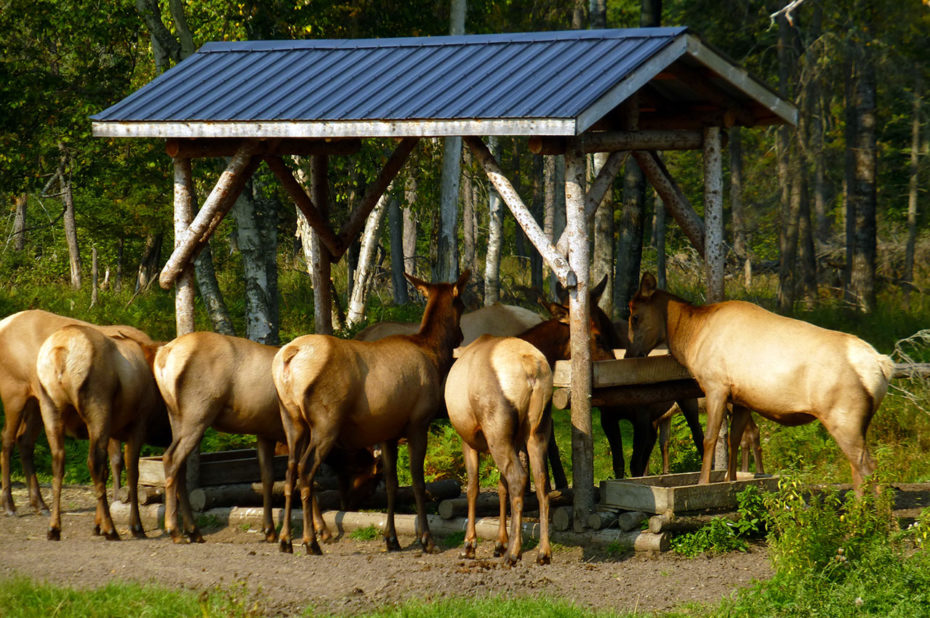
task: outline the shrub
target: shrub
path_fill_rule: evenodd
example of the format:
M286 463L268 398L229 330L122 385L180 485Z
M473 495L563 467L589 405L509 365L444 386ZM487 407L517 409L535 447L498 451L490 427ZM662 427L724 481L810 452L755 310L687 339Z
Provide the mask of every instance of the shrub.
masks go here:
M763 532L764 504L761 492L755 487L748 487L737 495L737 518L733 520L723 517L716 517L707 525L694 532L682 534L674 538L671 543L672 550L682 555L692 557L705 553L724 553L730 551L744 551L748 548L747 539Z

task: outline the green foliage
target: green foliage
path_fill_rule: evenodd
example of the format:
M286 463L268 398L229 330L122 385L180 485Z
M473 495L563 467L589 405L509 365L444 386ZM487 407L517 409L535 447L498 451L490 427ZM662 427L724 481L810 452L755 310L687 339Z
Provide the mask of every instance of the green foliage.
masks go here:
M356 529L349 533L349 538L354 540L367 541L377 540L381 538L381 530L376 526L373 525Z
M760 534L763 530L763 521L765 510L762 494L754 487L748 487L737 495L737 519L730 519L722 516L716 517L707 525L693 532L678 535L671 542L672 551L691 558L706 553L713 554L734 551L746 551L748 547L747 539Z
M542 597L513 599L496 597L474 599L454 598L437 600L430 602L416 600L368 614L364 616L384 618L399 617L407 618L430 617L483 618L490 616L501 618L521 618L525 616L569 617L582 616L613 616L617 614L606 612L595 612L582 609L567 601Z

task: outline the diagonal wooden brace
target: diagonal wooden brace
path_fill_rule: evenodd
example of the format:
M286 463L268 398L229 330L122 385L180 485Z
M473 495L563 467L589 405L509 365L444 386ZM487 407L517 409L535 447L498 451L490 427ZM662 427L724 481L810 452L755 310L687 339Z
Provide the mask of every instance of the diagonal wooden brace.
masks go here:
M333 262L338 261L355 238L359 236L369 215L404 164L419 140L415 137L408 137L401 140L387 161L376 179L367 189L362 199L340 231L338 238L340 245L340 251L331 251L331 258Z
M634 151L633 155L643 172L663 201L665 205L701 257L705 258L705 234L704 223L700 216L696 213L683 193L671 177L661 160L655 152Z
M556 248L540 227L521 199L513 186L504 174L494 156L480 138L467 135L464 140L484 169L488 177L524 232L564 287L573 289L577 284L577 279L567 260Z
M266 156L264 160L305 217L309 225L315 230L323 244L332 255L341 255L345 249L333 231L328 221L318 210L305 190L295 178L280 156Z
M169 289L189 262L205 244L222 219L232 206L244 187L245 183L261 161L256 155L263 143L253 139L243 144L229 162L226 168L197 215L186 230L176 241L176 246L160 274L159 283L162 288Z

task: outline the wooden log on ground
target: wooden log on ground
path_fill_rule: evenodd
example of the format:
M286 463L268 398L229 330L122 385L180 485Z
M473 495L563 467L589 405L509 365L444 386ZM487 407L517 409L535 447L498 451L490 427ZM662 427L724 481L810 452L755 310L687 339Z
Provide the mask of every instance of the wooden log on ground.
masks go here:
M605 510L597 510L588 515L586 522L587 528L594 530L600 530L608 528L617 523L619 511L614 509L607 509Z
M138 499L140 505L144 505L162 502L164 497L164 491L163 487L146 486L140 485L138 489ZM129 491L128 487L124 486L119 489L117 494L118 500L124 504L129 502Z
M740 514L733 512L728 513L710 514L683 515L673 514L661 514L650 517L648 527L649 531L656 534L664 532L688 532L696 530L709 524L714 518L724 518L730 521L738 521Z
M569 506L564 506L551 509L552 528L557 531L566 531L572 528L573 516L573 507Z
M451 519L459 517L467 517L467 497L455 497L442 500L438 506L438 514L444 519ZM499 498L497 492L480 492L476 501L476 517L497 516L499 512ZM550 508L571 505L573 497L571 489L550 492L549 496ZM535 493L528 492L524 497L524 511L538 510L539 506Z
M629 511L620 514L618 518L618 525L621 530L630 531L639 528L642 522L649 517L646 513L639 511Z

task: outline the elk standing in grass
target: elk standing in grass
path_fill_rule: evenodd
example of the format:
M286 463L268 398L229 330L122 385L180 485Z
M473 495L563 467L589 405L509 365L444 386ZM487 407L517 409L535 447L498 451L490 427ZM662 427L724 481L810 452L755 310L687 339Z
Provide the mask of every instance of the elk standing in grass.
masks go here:
M53 500L48 540L59 540L61 528L61 492L65 461L64 439L67 427L86 426L90 443L88 461L97 499L95 531L110 540L119 540L106 499L107 445L111 438L127 442L125 455L130 504L130 530L134 537L144 538L138 504L137 490L140 449L145 439L147 424L158 415L164 415L164 407L152 374L151 363L158 345L144 346L133 340L107 336L90 325L67 325L49 336L39 350L36 372L40 385L40 408L52 456L53 472Z
M630 355L643 355L665 340L672 355L690 371L706 395L707 423L700 483L709 483L715 443L729 400L733 405L729 447L729 480L735 480L737 448L751 410L782 424L795 425L820 420L849 460L854 487L860 492L863 480L875 470L866 442L867 429L886 392L894 367L891 360L857 337L771 313L749 302L729 301L703 306L693 305L657 287L654 276L646 272L630 305Z
M335 445L358 448L381 443L388 504L387 522L383 532L388 550L400 550L394 525L394 509L397 486L396 460L398 439L407 437L411 472L416 503L418 539L427 552L436 551L425 513L424 461L429 424L442 405L443 381L453 361L453 350L462 340L460 321L464 307L460 296L469 275L467 270L455 284L429 284L406 274L408 280L428 299L419 330L415 335L395 335L371 342L339 339L325 335L305 335L284 346L274 359L273 375L280 401L289 451L284 520L280 541L282 551L292 552L290 517L292 502L291 487L296 474L299 480L303 512L303 541L308 554L320 554L315 527L308 516L314 476L323 460Z
M503 556L504 565L512 565L521 558L523 497L527 486L528 476L518 456L518 449L525 445L533 475L539 504L540 539L537 557L538 564L549 564L551 557L548 529L548 499L545 476L547 442L551 434L551 414L552 374L545 356L533 345L521 339L510 337L504 338L485 335L466 347L450 370L445 386L445 399L450 421L462 439L462 446L468 478L468 520L465 539L465 557L474 559L477 542L475 527L479 453L490 452L499 471L500 528L494 556ZM506 511L509 492L512 524L508 543Z
M3 405L4 419L0 457L2 488L0 492L0 505L8 516L15 513L10 481L12 449L15 442L19 448L21 463L29 492L30 503L37 512L48 512L47 507L41 497L33 463L34 444L43 427L38 403L39 385L35 370L39 349L48 337L63 326L71 324L91 325L85 322L41 310L25 310L9 316L0 321L0 397ZM148 346L153 342L144 332L129 326L98 326L98 330L105 334L134 340ZM119 441L110 441L109 450L114 486L118 489L121 464ZM82 427L74 429L80 435L86 435L86 429Z

